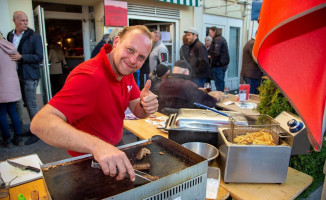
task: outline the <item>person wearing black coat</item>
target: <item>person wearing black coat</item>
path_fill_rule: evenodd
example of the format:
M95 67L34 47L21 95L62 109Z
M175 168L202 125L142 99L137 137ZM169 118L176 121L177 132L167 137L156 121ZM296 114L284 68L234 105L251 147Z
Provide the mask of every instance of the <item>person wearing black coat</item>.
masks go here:
M104 34L102 40L96 45L91 54L91 58L95 57L100 51L100 49L105 45L103 44L107 44L109 41L109 34Z
M241 75L243 79L246 84L250 84L250 93L252 94L256 94L258 93L257 88L260 84L261 78L263 73L262 72L258 65L253 58L252 54L252 50L254 45L255 39L251 38L245 45L243 49L242 66Z
M209 49L208 53L211 60L211 70L212 76L214 80L216 88L219 91L224 91L225 83L224 78L225 80L225 73L227 69L230 59L228 50L228 46L226 41L222 34L221 30L214 26L211 26L209 30L209 34L213 39L212 43Z
M189 48L189 54L188 58L186 58L191 67L191 77L192 81L198 85L200 87L204 87L204 84L210 81L210 73L208 57L207 51L204 45L199 41L198 36L198 31L194 28L189 28L189 30L184 32L187 34L187 38L190 45Z
M36 91L40 78L40 64L43 60L43 49L41 36L28 27L28 20L27 16L24 12L20 11L16 11L13 16L13 20L15 24L15 29L9 32L7 36L7 40L13 43L18 52L14 55L10 55L11 59L18 62L18 74L22 93L22 97L29 114L30 120L33 118L38 111L38 108L36 102ZM34 134L24 143L27 145L37 142L38 138Z

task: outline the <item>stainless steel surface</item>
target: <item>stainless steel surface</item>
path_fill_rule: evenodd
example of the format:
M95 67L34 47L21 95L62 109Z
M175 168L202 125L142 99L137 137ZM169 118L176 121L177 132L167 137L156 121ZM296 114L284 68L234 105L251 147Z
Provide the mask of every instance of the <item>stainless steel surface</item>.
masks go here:
M300 117L291 113L284 111L276 117L275 118L276 121L279 122L283 132L286 134L292 136L290 137L285 139L286 143L293 147L292 148L291 155L297 155L308 154L310 150L310 145L309 140L307 134L307 130L305 125L302 121ZM303 128L297 132L291 133L287 124L288 120L296 119L298 122L302 122L303 124Z
M234 144L228 141L227 137L229 134L230 129L224 128L220 128L218 131L218 143L219 155L218 160L224 182L228 183L232 182L245 183L284 183L286 180L287 173L291 151L291 146L284 141L281 140L279 145L275 146L255 145L240 145Z
M179 109L178 113L172 114L168 118L165 129L169 131L170 130L192 130L203 131L216 132L218 127L227 126L229 123L229 117L224 116L209 110L199 109ZM234 117L235 121L239 124L246 125L247 123L243 117L237 112L223 111L228 115Z
M18 163L8 160L7 161L8 163L13 166L19 168L23 170L28 170L33 171L38 173L39 171L40 173L40 169L30 166L25 165Z
M188 142L190 143L185 143L181 145L188 149L194 152L207 159L209 163L218 157L219 153L218 149L212 145L206 143L198 142Z
M138 162L135 157L139 149L146 146L151 152L150 156L146 156L141 162L151 162L151 168L147 173L160 178L158 180L135 186L129 186L130 180L125 179L122 183L117 181L113 178L103 175L102 171L91 167L92 156L88 155L41 166L45 182L53 199L84 199L91 194L92 199L125 199L132 200L145 199L149 197L163 194L168 195L165 199L174 199L178 197L185 199L205 199L206 180L207 172L207 160L172 141L160 136L155 136L150 139L138 142L134 145L132 144L124 146L123 150L130 160L131 164ZM102 178L98 179L102 172ZM159 152L165 153L161 156ZM97 192L102 192L97 196ZM127 188L123 187L127 184ZM107 195L111 193L114 195Z

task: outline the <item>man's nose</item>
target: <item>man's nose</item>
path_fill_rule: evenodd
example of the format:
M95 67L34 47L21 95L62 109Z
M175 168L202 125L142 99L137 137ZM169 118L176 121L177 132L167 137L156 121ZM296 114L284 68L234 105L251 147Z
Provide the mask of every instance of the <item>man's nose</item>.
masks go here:
M134 64L137 62L138 55L132 55L130 59L130 61L133 65Z

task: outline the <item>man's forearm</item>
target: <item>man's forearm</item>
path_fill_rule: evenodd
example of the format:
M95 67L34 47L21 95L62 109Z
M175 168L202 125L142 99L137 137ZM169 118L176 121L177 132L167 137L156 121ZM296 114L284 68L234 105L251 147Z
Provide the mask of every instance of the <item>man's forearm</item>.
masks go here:
M41 139L47 143L53 146L60 148L67 149L78 152L85 153L92 153L95 146L100 143L105 142L97 138L84 132L78 130L69 124L52 110L53 107L46 105L33 119L31 123L31 129L32 133L36 135Z

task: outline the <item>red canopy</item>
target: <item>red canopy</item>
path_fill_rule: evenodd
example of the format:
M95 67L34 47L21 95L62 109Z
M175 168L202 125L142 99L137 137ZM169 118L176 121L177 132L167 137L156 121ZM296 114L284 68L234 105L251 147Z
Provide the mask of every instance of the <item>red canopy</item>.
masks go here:
M279 88L288 99L297 112L303 120L307 127L309 140L316 150L320 150L326 127L326 28L326 0L308 0L304 1L300 0L264 0L261 9L259 21L259 26L253 51L254 56L257 60L261 68L265 73Z

